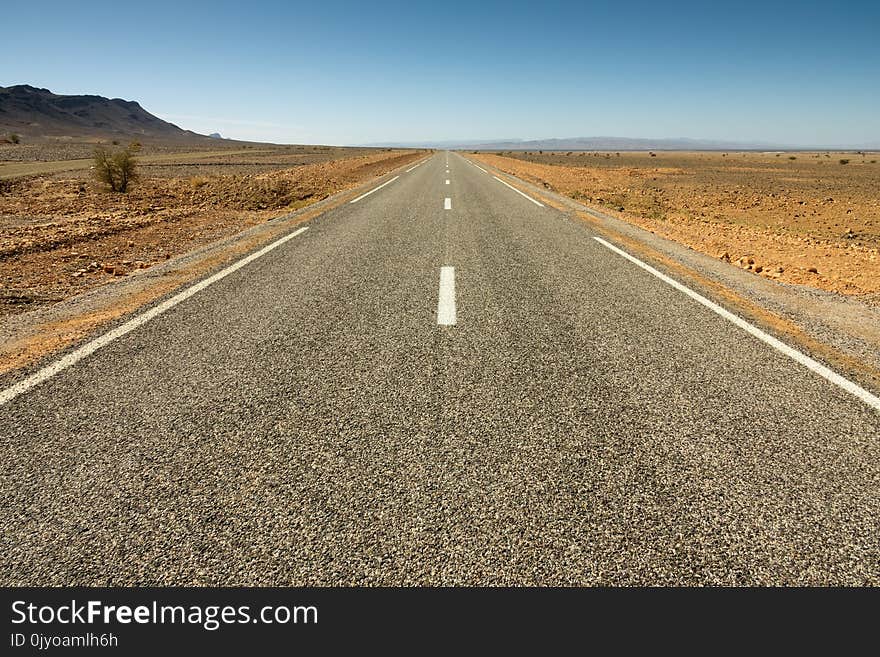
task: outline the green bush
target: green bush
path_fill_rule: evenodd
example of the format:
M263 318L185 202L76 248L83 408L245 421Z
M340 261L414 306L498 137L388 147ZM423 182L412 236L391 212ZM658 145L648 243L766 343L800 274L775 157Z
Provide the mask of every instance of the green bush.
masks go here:
M113 150L108 149L103 146L96 146L94 153L94 163L93 170L95 178L101 183L107 185L112 192L125 193L138 176L136 169L137 165L135 155L140 149L140 144L136 141L125 148Z

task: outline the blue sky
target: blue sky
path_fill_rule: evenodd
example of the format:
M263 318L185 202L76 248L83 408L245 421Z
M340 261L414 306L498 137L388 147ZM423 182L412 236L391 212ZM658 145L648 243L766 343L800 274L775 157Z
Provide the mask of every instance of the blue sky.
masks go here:
M297 143L353 144L386 141L566 137L577 136L684 137L797 144L880 144L880 1L655 2L516 2L437 0L433 2L240 2L128 2L14 1L4 4L0 59L0 85L27 83L61 93L90 93L137 100L148 110L185 128L237 138Z

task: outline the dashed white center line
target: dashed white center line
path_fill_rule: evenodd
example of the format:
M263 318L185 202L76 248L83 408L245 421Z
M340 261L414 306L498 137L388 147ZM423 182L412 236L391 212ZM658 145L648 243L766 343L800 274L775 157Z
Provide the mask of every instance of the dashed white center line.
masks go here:
M454 267L450 266L441 267L440 276L437 315L437 325L451 326L456 324L455 278Z
M703 296L598 236L594 238L597 242L683 293L700 304L782 353L789 357L830 382L857 397L880 412L880 399L864 389L811 358L789 346Z
M452 208L452 203L451 198L447 197L444 201L444 209L447 210L451 210Z
M496 176L493 176L495 179L519 194L530 201L539 206L544 208L544 205L538 201L519 190Z
M445 182L446 185L449 185L450 184L450 180L448 179L446 179Z
M390 184L399 178L399 176L395 176L395 177L389 180L375 188L350 201L350 203L355 203L375 192L389 184Z

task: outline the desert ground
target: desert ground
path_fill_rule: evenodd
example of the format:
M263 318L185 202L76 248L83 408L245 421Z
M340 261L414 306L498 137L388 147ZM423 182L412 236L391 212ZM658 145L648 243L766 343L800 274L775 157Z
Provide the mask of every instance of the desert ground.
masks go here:
M501 153L474 153L469 156L546 187L704 253L729 261L760 276L858 297L874 306L880 303L880 153L783 152L523 152L509 151Z
M305 206L421 157L425 152L316 146L279 146L219 141L200 145L172 143L146 143L138 156L140 180L125 194L112 193L92 179L90 155L95 143L50 140L35 144L0 144L0 316L19 313L59 301L276 217Z

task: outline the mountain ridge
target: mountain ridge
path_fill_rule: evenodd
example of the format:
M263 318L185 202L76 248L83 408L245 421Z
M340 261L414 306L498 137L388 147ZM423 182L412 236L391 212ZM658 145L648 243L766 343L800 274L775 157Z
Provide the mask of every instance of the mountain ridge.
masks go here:
M8 87L0 87L0 132L14 133L33 138L85 137L124 137L151 140L182 141L208 139L208 137L182 128L159 118L148 112L136 101L88 94L78 95L56 94L47 89L22 84Z

